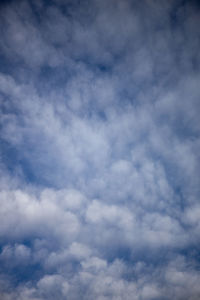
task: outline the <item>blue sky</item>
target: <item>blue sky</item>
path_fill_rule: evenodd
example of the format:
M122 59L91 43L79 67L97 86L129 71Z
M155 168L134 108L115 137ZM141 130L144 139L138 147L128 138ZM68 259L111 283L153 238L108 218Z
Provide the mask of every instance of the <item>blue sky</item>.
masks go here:
M60 0L44 1L21 0L17 1L0 1L0 138L1 142L0 161L0 300L54 300L94 300L198 300L200 296L200 260L199 256L200 250L200 161L199 157L200 143L200 95L199 82L200 14L198 1L155 1L107 0L69 1Z

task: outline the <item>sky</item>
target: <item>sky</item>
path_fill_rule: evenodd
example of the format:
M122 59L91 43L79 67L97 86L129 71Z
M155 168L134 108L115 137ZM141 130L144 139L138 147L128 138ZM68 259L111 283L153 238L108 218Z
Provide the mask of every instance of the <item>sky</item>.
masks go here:
M0 300L200 300L200 87L200 5L198 1L168 0L48 0L5 0L0 2L0 233Z

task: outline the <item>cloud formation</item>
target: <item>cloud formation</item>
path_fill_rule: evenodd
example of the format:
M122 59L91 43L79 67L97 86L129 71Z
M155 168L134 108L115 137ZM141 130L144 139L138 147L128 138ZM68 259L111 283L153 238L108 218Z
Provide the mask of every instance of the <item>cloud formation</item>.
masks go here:
M198 300L200 296L199 252L200 232L200 215L199 190L200 167L199 152L200 146L199 57L199 6L197 1L128 1L115 0L67 1L58 0L46 1L19 0L21 1L4 1L0 6L0 61L1 65L0 84L1 125L0 196L1 201L0 222L0 299L5 300L42 300L46 299L93 300L120 299L127 300Z

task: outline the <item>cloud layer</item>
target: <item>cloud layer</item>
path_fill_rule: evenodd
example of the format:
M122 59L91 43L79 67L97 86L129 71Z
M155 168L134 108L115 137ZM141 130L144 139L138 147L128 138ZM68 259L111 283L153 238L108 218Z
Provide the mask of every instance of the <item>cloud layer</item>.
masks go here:
M127 300L198 300L200 296L199 252L200 232L200 168L199 151L200 147L199 56L200 38L198 29L200 25L198 1L113 1L61 1L34 1L3 1L0 7L0 61L1 65L0 84L1 126L0 197L1 201L0 220L0 299L5 300L83 299L88 300L122 299Z

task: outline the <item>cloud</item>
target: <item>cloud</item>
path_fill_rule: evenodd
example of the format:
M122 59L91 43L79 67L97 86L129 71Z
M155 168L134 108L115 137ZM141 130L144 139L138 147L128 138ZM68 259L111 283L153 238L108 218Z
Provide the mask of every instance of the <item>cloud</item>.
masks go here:
M199 179L199 37L199 8L195 1L190 2L172 1L89 1L82 3L58 0L49 2L21 0L17 3L10 1L1 5L0 16L1 39L0 44L0 58L2 69L0 76L0 91L1 123L0 136L2 148L0 162L0 197L1 201L0 222L0 298L4 300L85 299L133 299L137 300L154 299L194 300L199 299Z

